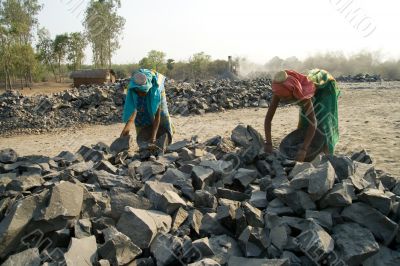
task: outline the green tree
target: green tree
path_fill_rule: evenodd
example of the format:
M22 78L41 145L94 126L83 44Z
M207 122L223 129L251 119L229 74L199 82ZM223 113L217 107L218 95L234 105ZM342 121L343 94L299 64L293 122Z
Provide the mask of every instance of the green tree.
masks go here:
M2 52L0 52L0 60L2 64L7 88L12 88L12 83L16 81L17 78L24 79L25 84L32 83L32 72L35 67L36 63L35 57L33 57L33 50L31 45L32 39L32 33L38 22L37 17L38 13L42 7L37 0L5 0L0 2L0 36L1 42L0 44ZM25 55L29 58L24 58Z
M67 58L69 62L70 69L75 70L80 69L82 65L84 57L85 57L84 51L87 45L87 41L85 37L82 33L78 32L75 32L70 34L69 39L67 53L68 53Z
M93 62L96 67L103 67L107 66L111 68L113 53L120 47L119 40L121 34L122 34L125 23L125 19L118 15L117 11L121 6L121 1L111 0L101 0L97 1L91 0L87 9L86 12L84 24L86 31L87 38L91 45L93 54Z
M211 61L211 56L204 53L204 52L194 54L189 60L189 62L191 69L192 73L192 77L195 79L201 78L205 78L207 71L207 69Z
M54 76L55 80L57 80L57 75L55 69L56 61L56 57L54 54L54 41L51 39L50 34L48 30L44 28L42 28L38 30L38 41L36 46L37 56L39 60L42 64L46 66L50 69Z
M54 40L53 47L54 51L54 55L56 58L58 68L58 72L59 82L62 82L62 65L64 62L67 54L69 42L69 38L68 34L60 34L62 35L57 35Z
M139 64L141 68L145 68L154 70L165 74L167 67L165 60L166 55L164 52L155 50L151 50L148 54L147 56L140 60Z

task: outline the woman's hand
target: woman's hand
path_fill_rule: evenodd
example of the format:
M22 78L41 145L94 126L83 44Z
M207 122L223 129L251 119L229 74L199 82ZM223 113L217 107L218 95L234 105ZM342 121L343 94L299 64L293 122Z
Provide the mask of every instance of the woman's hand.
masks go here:
M128 136L130 132L129 126L128 128L126 125L121 133L120 137Z
M296 161L300 162L304 162L304 161L306 157L307 151L303 149L300 149L297 153L296 157Z
M273 150L272 143L265 143L264 148L264 149L267 154L271 154Z

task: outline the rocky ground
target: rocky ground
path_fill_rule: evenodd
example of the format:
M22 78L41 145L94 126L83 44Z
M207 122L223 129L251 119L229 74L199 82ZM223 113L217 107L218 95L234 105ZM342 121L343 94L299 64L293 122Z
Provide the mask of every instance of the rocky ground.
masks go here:
M16 91L7 92L0 95L0 135L8 135L27 133L42 133L61 129L79 127L85 124L100 124L104 125L120 122L125 98L124 89L127 81L122 81L113 85L101 86L83 86L78 89L72 89L57 93L41 95L25 96ZM208 81L193 83L169 82L166 86L166 90L170 113L186 116L192 114L200 115L210 112L222 112L226 110L250 107L267 107L271 96L270 80L260 78L252 80L230 81L231 80Z
M90 147L84 145L75 153L64 151L54 157L38 156L20 156L11 149L0 151L0 261L5 265L203 265L367 265L400 265L400 237L398 223L400 219L400 178L375 169L370 156L364 152L354 154L350 157L344 156L318 157L310 163L298 163L285 159L279 152L269 155L262 152L262 136L251 127L236 126L229 138L214 137L200 143L196 137L169 145L165 153L151 154L132 152L132 137L117 139L110 147L101 142Z

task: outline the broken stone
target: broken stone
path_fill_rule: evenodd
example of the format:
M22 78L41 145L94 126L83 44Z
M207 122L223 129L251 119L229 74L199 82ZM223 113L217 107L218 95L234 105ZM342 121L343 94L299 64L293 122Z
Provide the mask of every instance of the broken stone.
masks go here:
M32 248L10 256L5 262L0 265L5 266L16 266L18 265L37 266L41 265L41 259L40 257L38 248Z
M233 256L229 258L228 265L231 266L245 266L243 265L250 266L258 266L262 265L263 266L289 266L290 264L288 259L265 259L267 258L261 259L255 258L251 258L237 257Z
M81 219L83 220L79 220L75 221L74 228L74 232L75 238L81 239L84 238L89 237L92 235L91 232L92 225L90 220L88 219Z
M242 205L246 218L247 224L254 227L264 227L264 219L261 211L256 208L255 208L248 203L246 202L242 204Z
M148 210L153 207L152 203L146 198L138 195L127 189L121 188L113 188L110 190L111 204L111 214L114 219L118 220L124 211L126 206L132 207L132 208Z
M212 177L213 177L214 171L211 169L199 166L194 166L192 170L192 174L193 186L196 190L199 190L204 189L205 185L210 185Z
M186 140L182 140L184 141L179 141L172 144L167 147L167 151L170 152L177 152L179 151L190 144L190 141Z
M86 265L90 266L97 262L97 248L96 239L94 235L89 237L80 239L74 238L71 239L71 242L67 252L66 252L64 256L66 265L70 266L79 265Z
M335 184L331 191L320 201L320 204L322 208L326 208L327 206L336 207L342 207L347 206L352 204L352 196L350 195L354 194L354 188L346 183L342 182L343 183Z
M357 202L345 208L341 214L342 217L351 221L353 221L369 229L374 235L378 239L383 241L387 246L393 240L397 233L398 229L398 225L387 217L378 211L364 203L360 202Z
M158 211L135 209L130 207L126 207L126 212L122 214L116 226L118 230L122 233L126 235L131 239L133 243L142 249L148 248L155 237L158 233L167 233L170 231L172 220L170 216L164 213ZM140 228L140 230L136 229Z
M242 201L246 200L250 198L251 197L243 193L232 190L222 188L218 188L217 191L217 195L219 198L223 198L235 201Z
M129 135L127 136L125 136L117 138L111 145L110 148L111 152L115 153L116 154L124 151L128 151L133 145L133 138Z
M182 207L186 207L186 203L176 192L172 191L167 191L162 194L158 201L154 202L154 205L155 209L159 210L171 215L178 209Z
M290 233L288 229L285 225L278 225L280 226L273 227L270 234L271 242L274 246L280 250L283 250L284 248L287 244Z
M113 227L108 228L103 230L103 234L105 239L105 243L99 248L99 255L104 258L119 265L125 265L132 261L142 253L142 250L131 241L129 237L119 232Z
M333 237L335 241L335 246L338 250L342 259L349 265L360 265L368 258L374 255L379 251L379 246L371 232L368 230L355 223L337 224L333 229Z
M267 207L268 203L267 198L267 193L263 191L258 191L258 190L252 192L251 197L249 201L249 203L257 208L263 209Z
M108 161L104 160L103 160L99 162L94 168L99 171L105 171L111 174L117 174L118 168L113 165Z
M346 179L353 175L355 171L353 160L346 156L339 156L331 155L327 157L334 169L336 174L340 181L341 180Z
M392 201L390 197L388 196L383 192L377 189L368 188L364 190L358 195L358 199L363 202L368 204L378 210L384 215L388 215L391 209L391 205Z
M114 187L126 188L131 189L135 191L139 190L142 186L142 184L138 181L128 177L129 176L115 175L114 175L110 173L103 170L98 171L96 170L92 172L91 177L93 179L88 182L93 183L98 182L103 189L110 189Z
M233 179L238 181L243 187L246 187L252 183L256 179L258 175L257 171L253 170L245 169L246 168L242 168L238 169L233 178Z
M144 180L145 181L150 179L151 177L156 175L165 172L165 165L164 165L160 163L149 161L148 161L141 163L141 165L136 169L137 173L141 175L143 181Z
M59 217L77 217L80 213L82 208L83 200L83 189L81 186L68 182L62 182L52 188L50 200L48 206L45 210L43 215L43 219L48 220L55 219Z
M294 190L293 188L286 186L282 186L282 187L275 189L274 190L274 194L283 202L296 212L296 213L301 214L305 212L307 210L315 210L316 206L314 202L313 202L308 194L300 190Z
M12 149L3 149L5 150L0 150L0 163L4 163L8 164L10 163L14 163L16 162L18 158L18 154Z
M262 228L257 228L249 226L245 228L241 234L238 239L239 240L239 244L245 256L250 257L257 257L261 255L263 251L267 248L269 244L267 239L267 235L266 231Z
M215 211L218 205L217 199L210 193L208 191L202 190L197 190L195 193L194 206L198 208L202 208L208 211Z
M98 162L104 159L104 154L99 151L93 149L86 146L81 146L77 153L79 155L87 162L89 161ZM75 158L77 157L73 157L70 159Z
M384 246L380 245L378 253L369 258L363 262L363 266L395 266L400 264L400 252L390 249Z
M308 252L312 249L315 254L319 254L318 258L321 259L325 254L325 256L329 254L333 251L334 247L334 241L329 234L320 227L316 225L314 228L303 232L297 238L298 244L299 242L300 247L303 252Z
M210 258L214 260L222 265L223 264L228 263L229 258L233 256L242 256L242 253L239 246L236 241L232 238L226 235L221 235L217 236L213 236L209 238L210 247L214 254L217 254L215 255Z
M210 246L209 240L206 236L205 238L199 239L192 242L193 247L199 255L200 257L201 258L213 256L215 255L213 251Z
M189 213L184 209L180 207L175 213L173 217L172 227L171 230L176 231L186 220L189 217Z
M315 211L307 210L305 216L306 219L310 219L311 218L315 220L318 224L328 230L332 230L331 229L333 225L332 215L330 212L322 211Z
M32 174L26 173L14 179L9 182L7 186L7 190L21 191L25 191L38 187L42 186L45 182L41 175L37 174Z
M177 237L167 234L159 234L154 240L151 245L150 249L152 253L156 259L158 265L162 266L177 263L178 253L182 248L183 243L181 239Z

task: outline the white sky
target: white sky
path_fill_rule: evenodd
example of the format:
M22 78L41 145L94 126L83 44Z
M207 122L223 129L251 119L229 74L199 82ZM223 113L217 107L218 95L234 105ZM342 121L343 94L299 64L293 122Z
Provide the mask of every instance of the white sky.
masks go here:
M295 56L302 58L319 52L340 51L350 54L364 50L371 51L378 51L386 58L400 58L400 1L392 0L280 0L271 1L263 0L154 0L150 1L122 0L122 7L119 12L126 20L121 47L115 54L113 63L130 63L138 61L153 49L165 51L169 59L186 60L194 53L203 51L211 55L213 59L226 59L228 55L243 56L257 63L264 63L274 56L286 57ZM40 0L45 5L39 16L40 24L50 30L52 36L65 32L82 31L83 14L88 0ZM90 62L90 48L86 59ZM352 14L351 10L359 10Z

